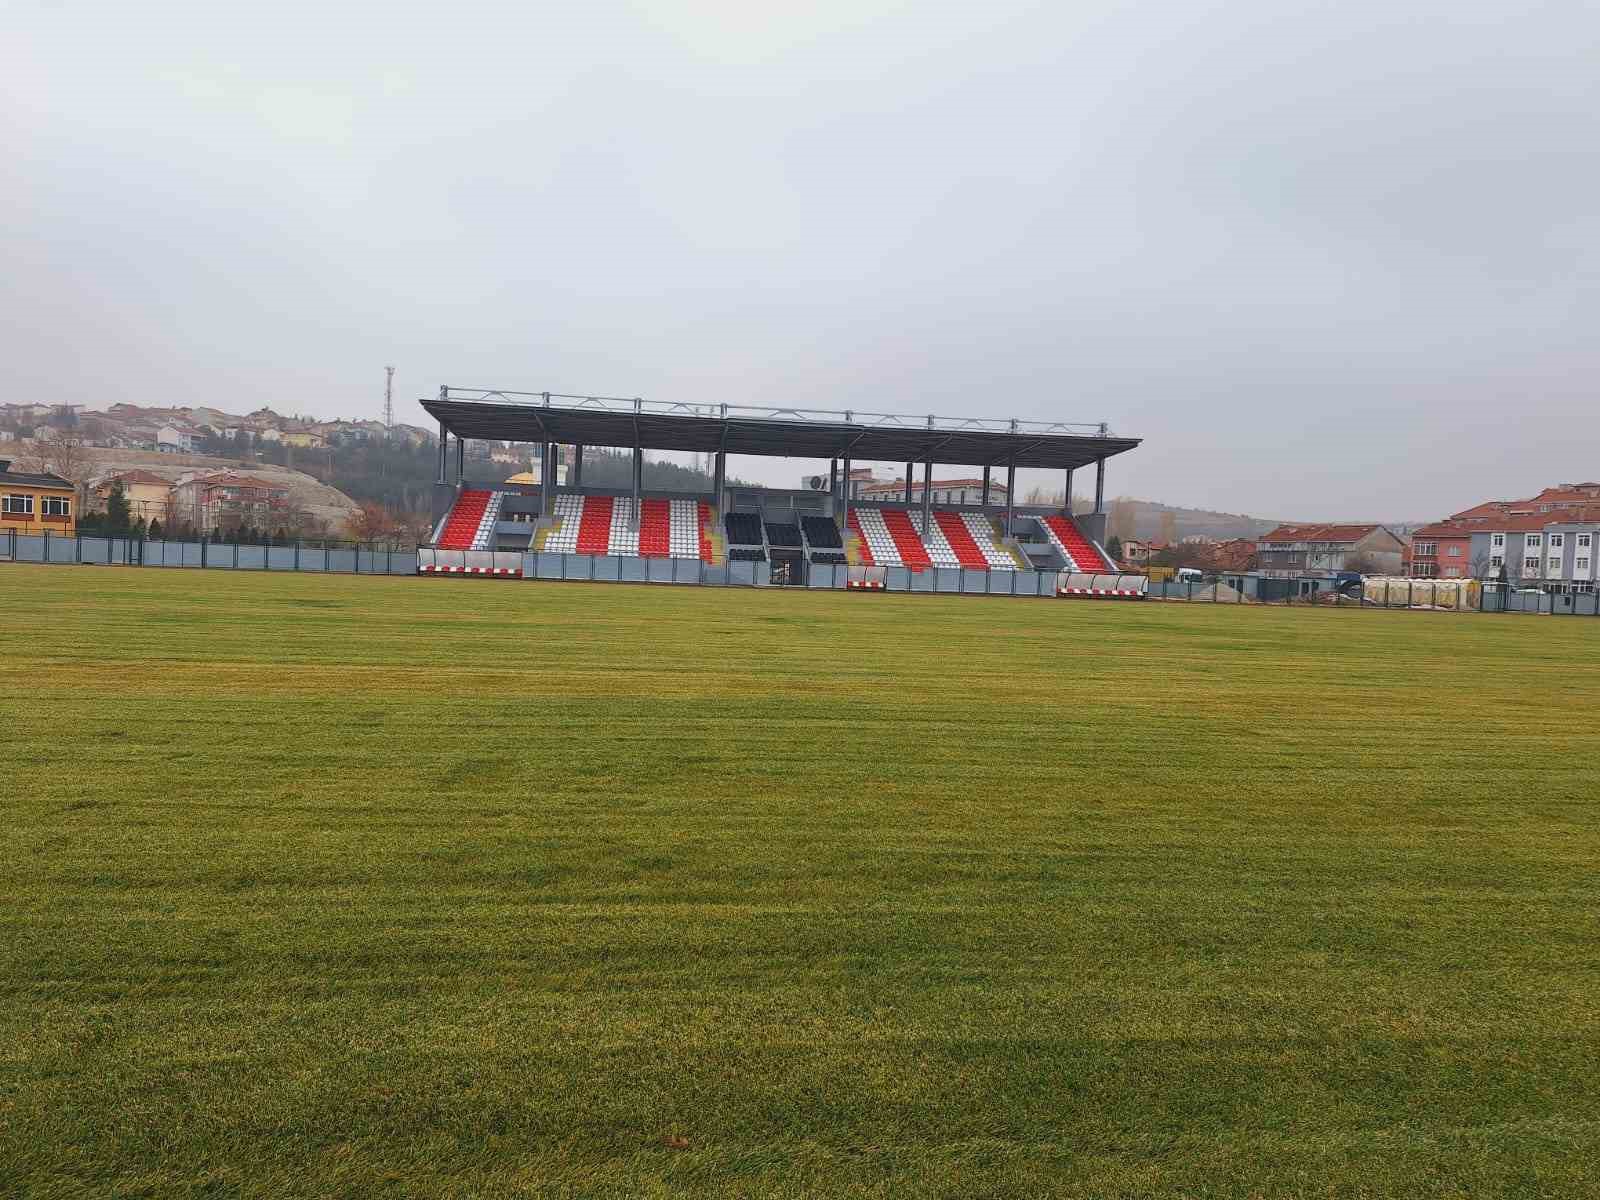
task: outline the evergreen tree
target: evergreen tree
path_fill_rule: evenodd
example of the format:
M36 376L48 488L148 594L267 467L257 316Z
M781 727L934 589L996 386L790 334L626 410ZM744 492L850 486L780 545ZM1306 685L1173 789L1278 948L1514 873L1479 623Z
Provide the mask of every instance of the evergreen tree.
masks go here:
M1106 545L1106 549L1113 560L1121 561L1123 550L1122 539L1116 535L1112 535Z
M147 536L152 540L162 540L164 531L159 518L151 519Z
M104 527L107 532L116 535L124 535L129 531L130 523L131 506L125 495L121 481L116 481L107 500Z

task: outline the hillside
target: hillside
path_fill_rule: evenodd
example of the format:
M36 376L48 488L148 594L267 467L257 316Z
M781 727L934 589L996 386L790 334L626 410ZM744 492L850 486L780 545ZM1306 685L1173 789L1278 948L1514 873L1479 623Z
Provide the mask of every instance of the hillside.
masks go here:
M244 463L237 459L195 454L176 454L129 449L84 448L81 452L91 465L87 474L92 477L139 468L173 481L183 474L196 469L227 469L243 474L257 475L289 489L291 506L305 513L309 524L325 523L328 531L338 533L357 508L356 502L343 492L303 472L282 466L262 463Z

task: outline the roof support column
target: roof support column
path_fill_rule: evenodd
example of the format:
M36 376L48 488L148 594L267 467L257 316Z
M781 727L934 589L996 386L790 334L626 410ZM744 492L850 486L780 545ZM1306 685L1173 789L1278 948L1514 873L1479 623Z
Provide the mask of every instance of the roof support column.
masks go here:
M456 466L455 473L457 486L461 485L464 480L465 441L458 435L455 442L456 450Z
M554 496L557 474L555 461L557 449L554 443L546 442L542 444L541 459L541 514L552 515L554 511Z
M1065 470L1065 495L1063 505L1063 512L1066 517L1071 518L1074 510L1073 499L1074 472L1071 467Z
M583 444L575 444L574 449L573 468L569 478L569 486L574 488L582 486L582 472L584 449Z
M1013 536L1014 504L1016 473L1015 461L1008 464L1007 477L1007 499L1004 529L1004 536L1009 537Z
M833 513L837 517L842 507L839 485L839 463L837 459L830 459L828 492L833 506Z
M931 520L932 470L933 465L931 459L924 463L923 498L923 537L927 538Z
M841 529L847 528L849 523L850 499L850 485L851 459L847 453L843 460L841 524Z
M1104 513L1105 467L1105 457L1097 459L1096 488L1094 514L1099 515Z
M991 487L991 465L985 464L983 469L982 482L981 508L986 518L990 507Z
M906 465L904 499L904 504L909 508L912 502L913 491L912 493L915 463L908 461Z
M633 452L633 468L632 472L633 486L633 497L632 528L636 534L640 527L640 508L642 485L642 468L643 464L642 449L637 443Z
M726 484L726 452L720 449L716 454L714 462L713 490L714 494L714 505L720 514L724 506L724 495Z
M441 420L439 428L438 469L437 483L441 485L447 483L448 443L449 436L445 425Z

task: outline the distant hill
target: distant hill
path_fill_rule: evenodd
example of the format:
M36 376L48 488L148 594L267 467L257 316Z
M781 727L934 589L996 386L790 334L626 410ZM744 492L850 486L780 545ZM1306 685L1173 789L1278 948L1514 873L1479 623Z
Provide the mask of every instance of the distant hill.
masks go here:
M1169 505L1154 501L1119 496L1112 504L1129 506L1132 510L1133 536L1143 539L1163 538L1163 514L1172 513L1173 536L1178 540L1191 537L1200 537L1218 540L1255 537L1284 523L1280 520Z

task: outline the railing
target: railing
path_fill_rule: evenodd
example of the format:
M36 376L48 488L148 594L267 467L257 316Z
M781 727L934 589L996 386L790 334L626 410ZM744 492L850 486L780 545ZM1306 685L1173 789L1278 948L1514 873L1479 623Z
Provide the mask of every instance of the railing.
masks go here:
M971 432L1090 437L1113 437L1107 422L1068 422L997 418L948 417L806 407L694 403L542 392L530 392L443 386L440 401L482 402L533 407L579 409L627 415L664 415L720 420L736 419L950 432Z

